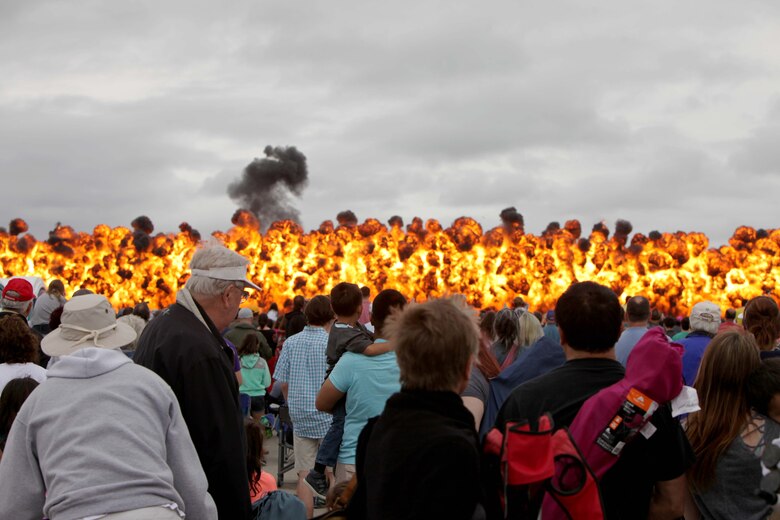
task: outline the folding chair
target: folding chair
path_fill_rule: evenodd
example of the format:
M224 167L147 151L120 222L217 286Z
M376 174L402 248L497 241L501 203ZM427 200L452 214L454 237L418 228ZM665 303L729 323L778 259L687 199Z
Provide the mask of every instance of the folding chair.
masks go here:
M274 429L277 433L278 439L278 461L277 482L279 487L283 486L285 473L293 470L295 465L294 461L293 444L293 426L287 405L280 405L278 409L278 414L275 419L274 425Z

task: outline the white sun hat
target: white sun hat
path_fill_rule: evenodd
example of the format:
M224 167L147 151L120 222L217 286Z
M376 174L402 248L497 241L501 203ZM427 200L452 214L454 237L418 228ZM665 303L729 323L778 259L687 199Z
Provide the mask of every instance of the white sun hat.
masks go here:
M96 347L108 349L118 349L131 343L136 337L136 333L130 326L117 321L114 309L104 296L95 294L87 294L73 298L65 304L61 318L61 325L42 339L41 344L42 351L50 356L60 356L67 355L86 347Z

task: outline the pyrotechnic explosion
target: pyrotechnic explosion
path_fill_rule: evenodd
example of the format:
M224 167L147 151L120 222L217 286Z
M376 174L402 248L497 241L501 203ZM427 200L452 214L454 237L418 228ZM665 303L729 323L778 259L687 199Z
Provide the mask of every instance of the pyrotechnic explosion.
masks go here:
M502 225L484 232L480 223L462 216L445 229L438 221L416 218L404 229L402 218L393 216L386 225L371 217L361 224L351 211L340 212L337 225L328 220L309 233L291 220L275 221L264 234L255 215L243 209L234 213L231 230L213 233L215 237L251 260L250 277L262 285L262 291L251 296L260 307L275 302L281 304L298 293L308 297L328 292L334 284L345 280L369 286L373 292L392 287L417 300L461 292L475 308L499 307L520 295L535 309L549 309L573 281L593 280L609 286L621 297L645 295L662 311L682 315L697 302L708 298L725 308L738 307L753 296L768 293L780 300L780 229L757 231L746 226L737 229L727 245L711 250L703 233L637 233L627 240L633 229L628 221L618 220L613 237L604 222L596 224L588 237L581 237L582 226L577 220L550 224L540 236L525 233L522 215L513 207L500 213ZM106 295L117 308L146 300L155 308L169 305L187 278L187 265L201 235L184 222L176 234L155 233L148 217L138 217L129 228L98 225L91 234L75 232L70 226L58 225L44 243L29 235L23 219L12 220L9 231L0 230L0 277L30 275L63 280L71 291L81 286Z

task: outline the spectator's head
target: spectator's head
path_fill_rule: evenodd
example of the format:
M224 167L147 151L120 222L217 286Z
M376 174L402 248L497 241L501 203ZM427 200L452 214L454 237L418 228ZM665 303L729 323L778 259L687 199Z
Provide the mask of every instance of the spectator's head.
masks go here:
M140 302L135 305L133 309L132 314L137 316L148 322L151 316L149 307L146 302Z
M95 293L92 290L84 288L80 288L73 293L73 296L81 296Z
M656 325L660 324L663 317L662 313L657 309L652 309L650 318L650 322Z
M750 376L761 364L758 347L753 337L740 331L726 331L716 335L706 348L693 386L697 391L701 410L689 415L686 425L686 432L697 459L688 474L693 485L700 489L705 489L713 482L719 460L734 440L740 436L747 424L750 413L746 390Z
M743 327L754 336L761 350L766 351L772 350L775 346L780 330L780 318L777 304L773 299L767 296L760 296L750 300L746 305L743 316Z
M237 349L239 356L242 356L254 354L258 354L260 351L260 343L258 338L256 334L249 333L251 334L246 334L241 343Z
M488 310L482 314L479 323L480 331L483 337L485 337L491 344L495 339L494 325L496 316L496 311Z
M459 393L465 388L474 358L478 352L479 332L474 311L461 301L450 298L429 301L425 303L409 306L386 324L386 329L395 346L402 385L409 390L452 391Z
M12 278L3 289L0 304L4 310L9 310L20 314L26 317L29 316L34 304L34 293L32 285L26 280L22 278Z
M775 421L780 423L780 359L776 358L770 358L763 361L757 369L752 373L748 382L747 391L748 401L752 408L763 415L769 417Z
M730 322L735 322L737 314L736 310L732 308L730 308L726 310L725 315L725 321Z
M520 327L518 342L520 346L529 346L536 342L540 338L545 335L540 322L534 314L528 312L524 312L519 315L518 319Z
M278 313L278 307L276 303L274 302L272 302L269 307L269 311L277 311Z
M331 322L334 318L334 314L330 300L327 296L321 295L317 295L309 301L305 308L304 312L309 325L322 327Z
M245 323L252 323L253 317L253 311L249 308L240 308L237 314L237 321Z
M200 249L194 254L190 263L191 275L187 281L185 287L206 312L218 330L224 329L232 322L245 295L244 289L249 287L259 291L259 287L247 279L247 268L249 261L239 254L221 245L212 243Z
M0 451L5 450L5 441L18 412L33 390L38 386L38 382L29 377L14 379L8 382L0 395L0 440Z
M586 281L573 284L568 288L558 300L555 310L561 337L561 343L576 351L586 352L595 354L607 352L614 347L620 334L622 322L622 311L618 298L611 289L593 282Z
M650 317L651 313L649 300L642 296L636 296L629 299L626 305L626 317L628 322L634 324L646 324Z
M666 330L670 330L674 329L677 325L677 322L674 317L668 316L663 319L663 325Z
M260 313L257 318L258 322L258 327L260 328L264 328L268 326L269 324L269 319L267 314L265 313Z
M686 316L682 318L681 323L681 327L682 331L690 331L690 318Z
M60 327L48 334L41 342L42 351L50 356L61 356L68 355L87 347L94 347L110 349L118 349L131 343L137 337L134 329L121 321L117 321L113 308L104 296L92 294L75 297L65 304L61 318Z
M719 306L712 302L708 301L696 303L691 311L690 320L691 330L704 332L714 336L717 333L720 326L720 318L721 312Z
M523 309L527 308L525 302L523 298L519 296L518 296L513 299L512 304L512 308L515 309Z
M511 309L504 308L497 313L494 322L494 335L497 341L501 343L507 350L517 343L520 333L520 323L517 313Z
M59 280L55 279L49 283L47 291L48 294L55 297L64 298L65 296L65 288L63 282Z
M553 325L556 323L555 318L555 311L553 310L549 310L546 314L546 323L549 324Z
M387 289L380 292L374 300L371 313L371 322L375 329L378 336L383 336L385 324L388 317L394 312L400 311L406 306L407 300L399 291L391 289Z
M8 315L0 319L0 363L34 363L38 361L38 352L39 342L38 338L32 331L25 320L21 316L13 315Z
M360 289L362 296L365 299L369 299L370 297L371 292L369 287L365 286L362 286Z
M345 282L341 282L332 289L330 295L331 304L336 315L345 318L359 315L362 309L363 298L359 288L356 284Z
M298 295L293 298L293 310L296 311L303 311L304 308L306 304L306 301L303 295Z

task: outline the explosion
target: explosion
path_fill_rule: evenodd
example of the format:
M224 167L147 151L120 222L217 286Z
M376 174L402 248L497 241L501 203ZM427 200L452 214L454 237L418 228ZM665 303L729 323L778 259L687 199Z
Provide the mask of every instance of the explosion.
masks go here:
M351 211L340 212L337 226L327 220L308 234L293 220L274 221L264 234L256 215L241 209L232 216L233 227L225 232L214 232L214 237L251 260L249 275L263 290L250 296L261 309L274 302L280 305L299 293L307 297L328 292L339 281L349 281L370 287L373 293L391 287L418 301L449 294L463 294L474 308L501 307L519 295L534 309L549 310L567 287L575 281L591 280L611 287L622 301L633 295L646 295L657 309L673 315L684 315L698 301L710 299L724 308L738 308L751 298L766 293L780 300L780 229L758 230L744 226L737 229L727 245L711 250L703 233L637 233L628 241L633 228L628 221L618 220L613 237L605 224L596 224L588 237L581 237L582 227L577 220L550 224L540 236L525 233L522 216L512 207L501 212L502 225L486 231L473 219L462 216L445 229L438 221L415 218L405 229L401 217L393 216L387 225L371 218L361 223ZM58 224L44 243L25 233L28 225L21 219L13 220L8 231L0 228L0 276L39 276L46 282L56 278L63 280L70 291L84 287L105 295L117 309L143 300L158 308L174 303L176 291L186 282L188 264L201 235L184 222L176 234L153 233L155 228L146 216L133 220L132 229L98 225L91 234L75 232L71 227Z

